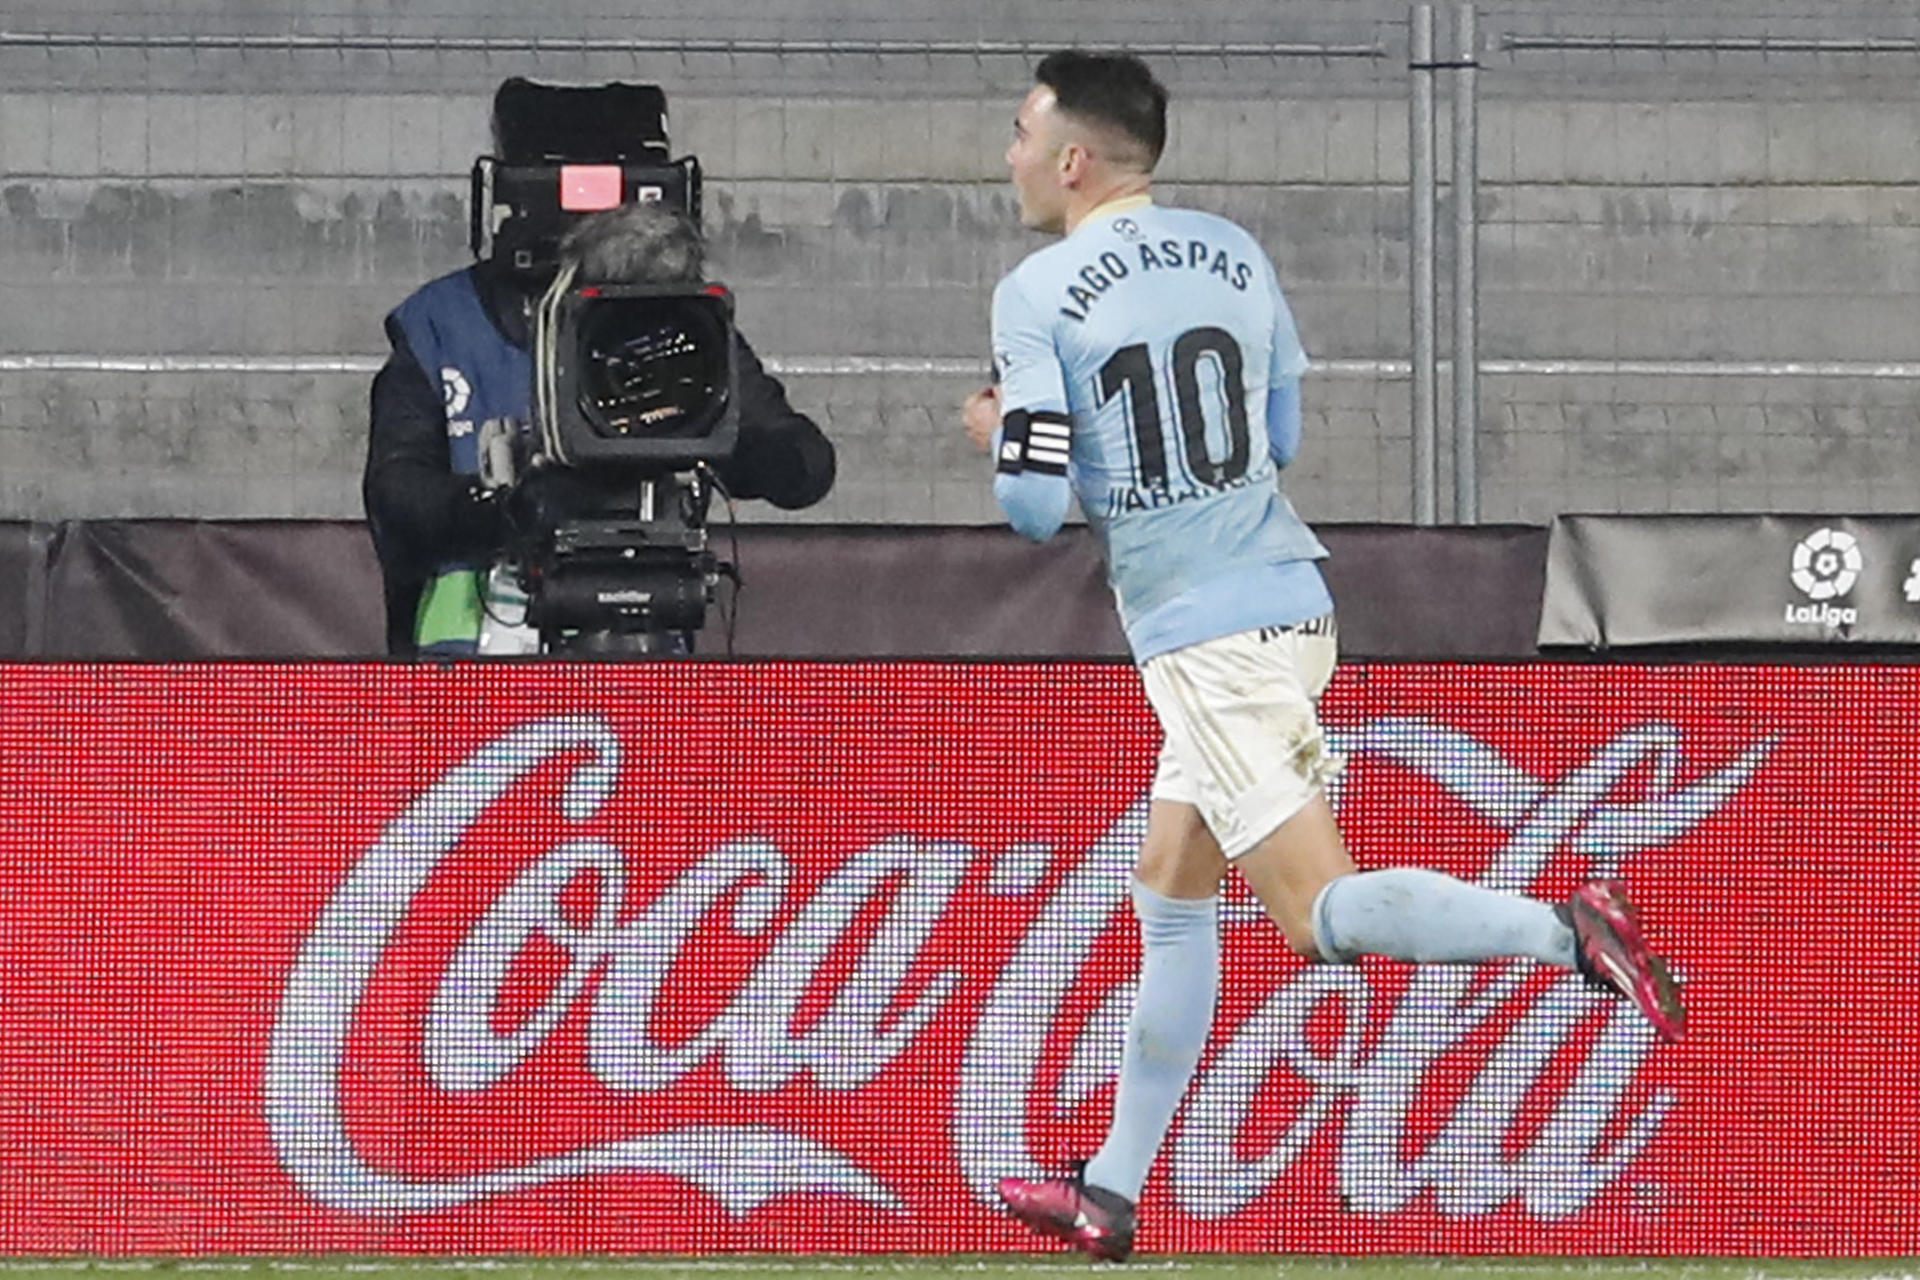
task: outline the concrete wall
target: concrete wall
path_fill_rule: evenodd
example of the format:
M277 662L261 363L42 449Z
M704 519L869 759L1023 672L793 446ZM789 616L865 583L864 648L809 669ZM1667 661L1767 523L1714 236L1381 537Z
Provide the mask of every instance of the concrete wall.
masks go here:
M1042 242L1017 228L1000 155L1031 61L1021 55L601 54L510 51L538 32L571 37L1170 42L1282 41L1385 50L1386 58L1156 58L1177 97L1163 198L1223 212L1259 233L1278 265L1312 354L1332 366L1309 380L1307 446L1288 485L1311 519L1408 518L1408 384L1388 367L1408 357L1405 14L1403 5L1200 0L1169 18L1087 0L957 7L932 1L706 5L696 22L658 4L619 18L586 4L495 0L453 20L390 4L151 6L13 0L8 31L103 31L131 38L263 34L497 38L499 50L0 49L0 518L357 515L367 369L384 351L380 317L420 281L466 262L466 170L486 145L487 102L501 77L657 79L671 94L676 148L703 157L716 273L740 292L742 326L774 363L802 369L854 358L984 363L987 296L999 274ZM1920 475L1920 381L1910 375L1920 368L1920 89L1915 56L1500 52L1508 31L1915 36L1920 19L1888 19L1886 6L1832 4L1818 21L1782 4L1690 5L1683 26L1648 5L1533 5L1483 12L1481 354L1491 361L1575 362L1569 372L1491 373L1484 381L1483 516L1540 522L1560 510L1914 509ZM981 469L953 422L973 373L790 375L789 390L841 447L841 483L826 504L791 516L750 508L752 519L972 522L995 518ZM32 356L130 357L135 371L22 368ZM1590 361L1697 361L1693 376L1593 372ZM154 372L166 358L237 357L230 372ZM1818 362L1841 366L1815 378L1782 367Z

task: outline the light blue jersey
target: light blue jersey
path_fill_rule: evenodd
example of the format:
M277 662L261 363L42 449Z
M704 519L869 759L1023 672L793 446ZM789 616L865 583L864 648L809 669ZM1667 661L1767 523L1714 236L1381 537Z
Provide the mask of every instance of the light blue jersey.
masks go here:
M1143 197L1100 207L1065 239L1028 257L998 284L993 301L993 351L1003 399L994 492L1016 530L1038 541L1053 536L1075 496L1100 544L1127 637L1136 661L1227 634L1305 621L1331 611L1332 601L1315 561L1328 553L1279 491L1277 471L1291 460L1299 442L1298 382L1308 363L1272 266L1256 239L1235 224L1207 213L1154 206Z

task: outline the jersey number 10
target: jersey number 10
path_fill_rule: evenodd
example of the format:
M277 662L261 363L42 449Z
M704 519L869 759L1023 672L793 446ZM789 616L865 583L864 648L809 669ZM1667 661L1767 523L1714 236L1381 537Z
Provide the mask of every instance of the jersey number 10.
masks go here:
M1250 443L1241 351L1232 334L1215 326L1187 330L1172 345L1172 373L1177 397L1176 420L1186 469L1198 483L1219 488L1244 478L1250 462ZM1141 485L1150 488L1168 488L1170 479L1153 367L1147 344L1134 344L1116 351L1099 372L1099 402L1102 406L1124 390L1127 394ZM1199 361L1209 354L1217 360L1225 406L1229 448L1227 458L1216 463L1207 450L1205 414L1201 404Z

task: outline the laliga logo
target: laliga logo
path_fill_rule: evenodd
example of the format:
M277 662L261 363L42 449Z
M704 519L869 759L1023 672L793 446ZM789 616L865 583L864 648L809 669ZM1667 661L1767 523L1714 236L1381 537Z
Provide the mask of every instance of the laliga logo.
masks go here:
M895 836L850 856L802 904L788 904L794 864L766 839L732 839L687 868L623 923L629 855L599 840L569 839L529 862L472 924L438 980L417 1052L435 1087L455 1096L497 1087L530 1060L576 1006L586 1006L585 1066L612 1095L661 1096L696 1071L718 1071L737 1098L808 1084L830 1113L833 1097L872 1086L939 1016L971 1019L947 1114L956 1169L981 1203L990 1203L996 1178L1039 1174L1029 1129L1047 1047L1100 937L1127 909L1128 872L1147 805L1140 799L1042 901L982 1005L955 1006L965 975L952 967L924 973L921 957L982 853L956 842ZM1194 1217L1229 1217L1269 1190L1322 1129L1338 1128L1337 1190L1353 1211L1390 1213L1429 1188L1443 1214L1483 1215L1515 1202L1540 1218L1568 1217L1620 1176L1650 1141L1676 1099L1662 1091L1627 1115L1629 1093L1655 1042L1634 1011L1565 975L1516 1017L1510 1004L1535 968L1530 960L1495 970L1426 965L1394 1002L1374 991L1358 968L1318 966L1299 972L1236 1028L1196 1082L1170 1153L1174 1199ZM583 754L560 795L562 817L585 823L609 801L621 770L621 743L601 720L570 716L525 724L482 748L427 789L357 862L321 913L294 963L269 1040L263 1083L265 1117L282 1169L313 1200L352 1213L430 1212L589 1174L651 1172L699 1187L737 1216L791 1192L834 1195L901 1212L904 1195L832 1145L771 1123L694 1123L447 1178L393 1174L370 1163L349 1131L343 1094L348 1044L370 984L429 881L485 812L546 761ZM1467 734L1424 719L1385 719L1334 736L1336 750L1381 756L1430 778L1506 835L1480 882L1521 893L1564 851L1611 875L1634 853L1668 844L1736 797L1773 746L1764 740L1715 772L1682 784L1679 730L1659 723L1630 729L1559 779L1539 780ZM661 1042L653 1023L667 978L715 916L767 948L724 1009L690 1038ZM1502 1030L1436 1136L1416 1143L1409 1132L1429 1071L1490 1022ZM1070 1107L1111 1078L1132 990L1121 987L1077 1038L1057 1101ZM518 958L536 943L559 949L566 969L539 1007L509 1031L496 1024L501 992ZM1310 1091L1279 1140L1251 1156L1242 1137L1263 1079L1290 1072ZM1041 892L1051 852L1018 845L992 861L985 893L1011 899ZM1590 1014L1608 1015L1542 1123L1530 1099ZM858 925L869 939L824 1012L799 1031L801 1002ZM591 871L604 886L587 921L563 909L565 890ZM1324 1007L1344 1012L1339 1041L1319 1048L1305 1030Z
M1820 625L1834 629L1853 625L1857 620L1857 609L1826 603L1849 594L1865 564L1855 535L1823 526L1797 544L1793 550L1790 577L1792 584L1812 600L1820 603L1815 606L1786 605L1785 621L1789 623Z
M471 392L470 384L460 369L452 366L444 366L441 371L444 407L449 418L454 418L463 413L470 402Z

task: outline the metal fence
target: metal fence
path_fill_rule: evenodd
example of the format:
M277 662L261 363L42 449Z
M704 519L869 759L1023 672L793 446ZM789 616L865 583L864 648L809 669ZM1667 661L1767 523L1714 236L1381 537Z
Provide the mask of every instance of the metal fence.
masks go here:
M1836 5L1828 15L1776 14L1754 30L1715 29L1711 18L1634 10L1543 22L1537 7L1518 6L1479 13L1482 129L1455 136L1477 144L1478 201L1452 203L1456 223L1478 247L1478 269L1453 296L1491 358L1478 365L1479 390L1455 381L1455 518L1543 519L1559 511L1914 510L1920 473L1911 447L1920 392L1920 37L1911 18Z

